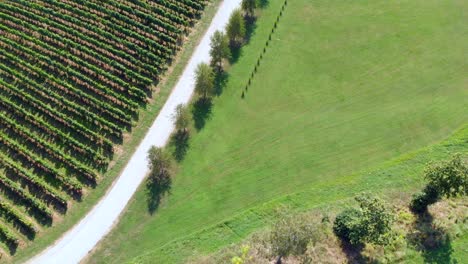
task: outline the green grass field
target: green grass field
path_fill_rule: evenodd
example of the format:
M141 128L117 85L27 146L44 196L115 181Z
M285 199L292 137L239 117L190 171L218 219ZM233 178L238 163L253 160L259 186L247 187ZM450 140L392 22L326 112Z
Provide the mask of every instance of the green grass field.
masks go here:
M391 189L414 190L421 182L418 178L422 164L434 157L447 157L447 152L428 151L422 160L416 161L419 171L408 167L390 176L386 173L366 174L387 161L443 140L468 121L467 56L468 30L466 26L468 5L465 1L408 0L404 1L319 1L297 0L289 3L257 74L244 99L240 98L241 92L270 32L282 1L273 1L262 11L250 42L243 50L238 62L229 69L229 79L222 95L215 100L211 115L204 128L192 138L189 150L174 179L171 193L153 216L148 213L143 188L137 193L120 222L90 258L90 262L121 262L135 260L143 262L166 261L179 262L190 254L209 252L244 237L266 223L252 221L250 214L267 202L295 193L307 193L307 199L293 200L296 207L312 207L347 199L359 191L368 190L378 192ZM466 151L466 129L458 134L461 144L455 150ZM236 218L244 215L248 221ZM227 228L216 228L227 224Z

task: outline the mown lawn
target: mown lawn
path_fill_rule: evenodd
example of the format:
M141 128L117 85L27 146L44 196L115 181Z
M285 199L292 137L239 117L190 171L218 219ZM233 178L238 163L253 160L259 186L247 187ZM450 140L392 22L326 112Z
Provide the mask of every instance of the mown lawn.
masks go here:
M88 260L95 263L139 260L146 262L177 262L193 252L206 252L214 250L226 243L233 241L229 238L236 229L236 222L228 221L251 208L257 207L276 198L305 191L313 201L306 203L309 207L343 199L362 190L380 192L384 189L402 185L409 189L420 184L417 173L410 176L395 173L391 179L384 174L375 174L369 183L357 181L354 189L346 190L346 184L354 179L351 175L362 175L388 160L443 140L468 121L467 49L468 37L467 19L468 3L462 0L440 1L435 0L363 1L296 0L290 1L255 78L244 99L240 96L243 88L272 27L282 1L269 1L269 5L263 10L250 42L243 50L237 63L229 69L229 78L221 96L215 99L211 115L205 126L192 138L189 150L174 180L170 194L153 216L148 213L143 188L137 193L120 222ZM216 239L198 238L203 243L192 243L202 231L218 225L224 221L232 224L225 234L219 232ZM239 239L262 225L257 223L251 228L239 228Z

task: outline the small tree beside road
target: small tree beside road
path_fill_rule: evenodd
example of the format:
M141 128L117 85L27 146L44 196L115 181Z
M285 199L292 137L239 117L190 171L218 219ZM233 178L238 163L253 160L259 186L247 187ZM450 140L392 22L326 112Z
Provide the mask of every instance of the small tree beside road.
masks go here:
M244 18L240 9L236 9L232 14L229 20L227 28L227 35L231 43L231 46L238 48L239 47L243 44L246 34L246 27Z
M202 97L204 101L207 101L213 93L214 91L214 74L213 70L209 65L205 63L202 63L198 65L198 66L195 73L196 77L195 90L196 93Z
M190 125L191 123L191 115L187 106L182 104L180 104L175 108L175 113L173 117L175 128L177 132L177 133L188 134Z
M222 70L223 68L223 60L228 59L230 58L231 54L229 47L229 40L226 35L222 32L220 31L216 31L211 38L211 44L210 55L212 59L211 62L214 67L218 70L218 72Z

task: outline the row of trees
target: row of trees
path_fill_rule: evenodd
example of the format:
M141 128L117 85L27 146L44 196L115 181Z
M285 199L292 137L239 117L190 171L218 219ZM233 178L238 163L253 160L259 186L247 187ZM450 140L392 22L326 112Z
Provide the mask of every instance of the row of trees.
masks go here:
M224 70L224 64L231 58L232 50L240 48L244 42L246 37L246 18L252 18L255 14L255 9L258 7L257 0L244 0L242 3L242 9L236 9L231 15L226 29L226 33L222 31L217 31L211 36L210 51L210 55L211 59L210 63L200 63L197 67L195 73L195 92L202 103L208 104L215 91L215 80ZM154 146L149 150L148 157L150 172L147 183L150 190L154 190L154 186L163 186L170 182L175 167L173 159L167 149ZM190 105L179 104L176 108L173 118L175 129L176 140L180 139L185 141L190 135L190 130L193 120L190 110ZM154 203L154 197L148 197L150 208ZM155 195L160 199L160 193ZM154 192L149 195L154 196Z
M197 67L196 74L196 79L195 92L203 98L203 100L208 100L210 96L214 93L215 86L214 82L217 75L221 74L224 69L223 64L230 59L233 51L240 48L245 43L246 35L246 22L249 18L253 18L255 14L255 10L258 5L256 0L244 0L242 3L242 9L238 9L234 10L230 17L226 30L226 33L221 31L216 31L211 38L211 46L210 53L211 59L210 64L202 63Z

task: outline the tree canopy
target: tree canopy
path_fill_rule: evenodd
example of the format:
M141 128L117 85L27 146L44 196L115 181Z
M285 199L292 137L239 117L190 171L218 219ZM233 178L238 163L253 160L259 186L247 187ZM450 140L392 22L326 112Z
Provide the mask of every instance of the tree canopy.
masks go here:
M242 8L249 16L253 16L255 11L255 9L257 6L257 0L243 0L242 3Z
M388 243L389 233L392 224L393 218L391 211L387 207L384 201L380 198L371 196L366 193L355 198L359 205L360 209L349 209L344 211L337 216L334 225L334 231L337 236L348 241L352 244L356 245L366 243L371 243L381 245Z
M425 172L425 178L428 182L422 191L414 195L410 205L411 210L416 213L421 213L427 211L428 206L438 201L443 197L451 197L461 195L467 195L468 191L468 166L463 161L460 155L455 155L451 160L441 163L428 166Z
M246 35L246 31L245 22L244 18L240 9L236 9L232 14L229 20L227 28L227 34L230 41L232 45L237 46L243 45L242 44Z
M182 104L180 104L176 107L175 112L175 114L173 118L175 127L178 132L184 132L184 133L188 132L190 126L191 120L191 116L189 110L187 106Z
M159 184L164 181L165 181L172 176L172 156L166 151L162 148L157 147L153 145L148 152L148 157L150 173L149 177L150 181L155 182L153 183Z
M198 65L198 66L195 73L196 77L195 90L196 93L203 97L205 100L209 98L214 91L214 74L213 70L209 65L205 63L202 63Z
M222 69L222 63L223 59L228 59L231 55L231 53L229 47L229 40L225 34L221 31L216 31L211 38L211 44L210 55L212 59L212 65L216 66L218 69Z

